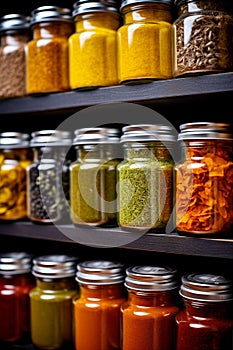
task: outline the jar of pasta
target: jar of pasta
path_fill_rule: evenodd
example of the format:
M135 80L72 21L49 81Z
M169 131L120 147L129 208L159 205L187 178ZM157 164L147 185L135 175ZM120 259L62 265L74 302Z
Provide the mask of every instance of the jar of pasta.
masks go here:
M27 196L26 173L27 166L31 165L32 159L32 153L29 146L29 134L17 132L4 132L0 134L0 220L15 220L22 219L27 217Z
M128 299L121 307L122 321L121 325L122 339L122 350L143 350L141 349L156 350L160 349L167 350L175 350L176 328L175 317L179 310L177 303L177 290L178 282L175 269L164 266L134 266L126 269L125 285L128 291Z
M78 0L74 5L73 15L76 31L69 39L69 57L70 85L71 89L88 89L116 85L118 82L117 67L117 40L116 31L120 24L120 17L118 9L114 2L93 0L89 1L82 0Z
M26 63L25 48L31 37L30 22L30 18L19 14L8 14L0 18L0 38L1 42L0 53L0 82L1 80L0 89L0 98L4 98L21 97L26 95Z
M205 122L197 122L195 123L187 123L180 126L181 131L178 137L182 151L182 160L175 165L176 179L176 226L179 233L182 234L201 236L225 235L231 231L233 226L233 185L232 187L233 148L232 141L233 137L230 124Z
M70 349L73 344L73 298L78 295L78 287L75 280L77 258L73 256L56 254L54 255L37 256L33 261L32 272L36 279L36 286L30 292L31 327L31 336L33 345L40 349Z
M231 1L217 0L175 0L174 4L176 8L177 17L174 23L174 43L173 66L173 75L176 77L187 75L214 73L224 72L233 70L233 16L228 7Z
M32 11L31 22L31 26L33 35L33 39L27 44L27 94L36 94L56 92L60 92L69 90L68 43L68 38L73 32L73 25L71 13L70 9L55 7L57 6L42 6Z
M122 129L123 133L121 137L121 142L124 148L124 160L117 166L118 176L118 200L119 204L118 223L122 228L131 229L164 231L171 217L173 209L173 173L174 161L172 155L172 150L175 139L169 126L161 125L138 124L126 126Z
M176 350L195 350L199 349L212 350L231 350L233 347L233 340L232 336L233 324L232 312L233 308L232 299L233 301L232 281L224 276L213 274L194 273L182 276L182 284L180 290L184 305L183 310L178 313L176 317L177 327L177 345Z
M80 296L74 300L75 326L75 345L77 350L117 350L121 349L120 344L120 307L125 300L123 284L124 278L123 266L120 263L112 261L92 260L94 261L85 261L77 265L78 270L76 277L80 287Z
M160 79L167 79L172 77L172 1L168 0L124 0L121 5L120 10L123 17L124 23L118 30L118 58L119 82L126 84L142 83Z
M90 128L76 129L73 143L77 150L77 160L70 165L70 190L71 218L72 222L76 225L107 226L116 226L117 218L117 201L116 203L117 193L116 189L117 181L117 165L119 164L121 155L119 139L120 130L113 128L97 127Z

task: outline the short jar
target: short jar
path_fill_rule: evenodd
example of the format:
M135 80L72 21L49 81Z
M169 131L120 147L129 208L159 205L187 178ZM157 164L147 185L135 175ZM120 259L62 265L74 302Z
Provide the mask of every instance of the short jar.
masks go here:
M233 16L228 7L229 2L222 0L216 0L212 1L206 0L175 0L174 4L176 8L177 16L173 24L174 30L173 77L203 74L227 72L233 70L233 47L232 43L233 33Z
M169 126L161 125L138 124L126 126L122 129L123 133L121 137L121 142L124 148L124 160L117 166L118 178L118 201L119 205L118 219L118 223L122 228L131 229L148 230L152 229L158 231L164 230L170 220L173 209L173 172L174 162L172 154L172 150L175 139Z
M0 38L1 42L0 53L0 82L1 80L0 89L0 99L22 97L26 95L26 60L25 49L27 44L31 39L30 18L19 14L8 14L0 18Z
M233 151L231 125L224 123L200 122L193 122L180 125L180 131L178 138L181 147L182 157L181 161L177 163L175 167L176 197L176 226L177 230L180 234L197 236L223 236L231 232L233 225L233 190L232 181Z
M168 0L124 0L121 5L120 10L123 20L123 24L118 30L118 68L119 82L123 84L131 84L149 82L155 80L172 78L172 2Z
M120 350L120 307L125 300L123 281L124 277L123 265L118 262L105 260L92 260L79 263L76 277L80 287L80 296L74 300L75 316L75 349L80 350Z
M233 347L232 330L233 332L232 303L233 297L232 286L232 282L224 276L213 274L194 273L182 276L182 284L180 290L184 305L183 310L176 316L177 328L177 345L176 350L214 350L231 350Z
M31 17L31 28L33 37L27 45L27 94L40 94L56 92L61 92L69 90L69 74L68 51L68 38L73 32L73 23L70 9L53 6L41 6L33 11Z
M0 341L7 343L17 343L15 342L27 343L30 339L30 307L29 292L35 287L35 281L31 273L31 269L32 255L26 252L7 252L0 254Z
M73 304L72 299L78 295L78 288L75 279L76 268L77 262L77 258L73 256L55 254L36 257L33 262L32 272L36 279L36 287L31 290L30 295L31 323L31 336L33 345L41 349L49 349L51 350L64 348L69 349L73 344Z
M100 87L116 85L118 83L117 64L117 37L116 32L120 24L120 17L119 12L113 1L100 1L96 0L88 1L79 0L74 4L73 17L76 29L74 34L69 37L69 59L70 89L91 89Z
M175 350L176 329L175 317L179 310L177 299L177 292L178 282L176 270L170 267L164 266L134 266L126 269L125 285L128 291L128 300L121 306L122 320L122 350L140 350L144 349L149 350Z

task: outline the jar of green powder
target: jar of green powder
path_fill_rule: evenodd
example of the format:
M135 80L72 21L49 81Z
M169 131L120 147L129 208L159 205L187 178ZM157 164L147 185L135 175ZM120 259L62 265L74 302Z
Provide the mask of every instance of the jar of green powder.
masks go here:
M107 226L116 226L116 215L117 207L116 198L117 196L116 191L117 173L116 169L121 159L120 142L120 130L113 128L86 128L75 130L74 146L77 150L77 160L70 165L70 192L71 220L76 225Z
M124 148L124 160L118 165L119 189L119 208L118 223L122 228L131 229L148 230L152 229L156 231L164 230L171 216L173 208L173 175L174 161L171 153L175 138L172 134L170 126L160 125L144 125L134 125L126 126L122 129L123 133L121 138Z

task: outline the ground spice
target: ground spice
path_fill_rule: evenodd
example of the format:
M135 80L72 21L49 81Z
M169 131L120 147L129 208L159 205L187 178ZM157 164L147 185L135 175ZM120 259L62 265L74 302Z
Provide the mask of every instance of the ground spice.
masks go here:
M172 18L170 5L166 1L166 4L159 2L148 2L143 4L129 0L125 0L122 4L121 9L125 24L118 29L118 50L119 82L128 84L153 80L158 79L172 78Z

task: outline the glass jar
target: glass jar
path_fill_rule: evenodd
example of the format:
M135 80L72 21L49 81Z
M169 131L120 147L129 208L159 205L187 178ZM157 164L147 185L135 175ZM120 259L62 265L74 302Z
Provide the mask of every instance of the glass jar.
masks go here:
M36 287L30 291L31 322L31 336L33 345L41 349L57 349L64 348L68 349L73 343L73 304L72 300L78 293L75 277L76 270L77 258L73 256L61 255L45 255L34 258L33 263L32 272L36 279Z
M69 74L68 51L68 38L73 32L73 24L70 10L65 8L61 8L54 6L42 6L32 11L31 26L33 35L33 39L27 44L27 94L36 94L56 92L60 92L69 90Z
M233 220L233 188L232 184L233 148L232 141L233 137L230 124L205 122L198 122L194 123L187 123L180 126L181 131L177 139L181 142L182 154L182 160L175 165L176 179L176 226L179 233L183 234L201 236L225 235L232 230Z
M25 49L28 42L31 38L30 25L30 18L19 14L9 14L0 18L0 39L1 43L0 52L0 82L1 80L0 89L0 99L3 98L21 97L26 95L26 62Z
M118 10L113 1L100 1L96 0L88 1L79 0L74 5L73 17L75 23L76 31L69 39L69 58L70 80L70 85L71 89L84 89L97 88L103 86L110 86L118 84L117 65L117 40L116 31L120 24L120 18Z
M180 289L180 293L183 299L184 305L184 309L176 316L177 328L177 350L231 350L233 347L233 342L232 333L233 329L232 306L233 293L232 292L232 282L223 276L212 274L193 273L182 277L182 284Z
M69 157L69 153L72 142L72 136L71 132L60 130L40 130L32 133L32 137L30 145L34 152L34 160L31 165L27 168L28 198L28 216L31 221L35 223L43 223L47 224L56 222L57 223L66 223L70 222L69 191L69 166L70 162Z
M0 220L8 221L23 219L27 217L27 196L26 173L26 167L32 163L32 153L29 147L29 134L17 132L4 132L0 134Z
M77 161L73 162L70 167L70 192L71 214L71 219L74 224L81 225L104 226L116 226L117 217L116 219L117 206L116 199L117 195L116 191L117 177L117 173L116 168L120 161L119 130L114 128L98 128L86 128L75 130L75 138L73 143L77 150Z
M186 75L217 73L221 72L232 71L233 67L233 47L232 43L233 33L233 17L227 6L227 1L217 0L176 0L174 2L177 12L177 17L174 23L174 52L173 73L174 77Z
M80 296L74 301L75 315L75 345L77 350L120 350L120 306L125 301L123 285L124 276L123 267L120 263L111 261L86 261L78 264L77 279L80 286Z
M30 306L29 293L35 285L35 282L31 273L31 266L32 256L25 252L9 252L0 254L0 341L8 343L19 342L26 342L30 340Z
M118 58L119 82L125 84L142 83L159 79L168 79L172 77L172 15L171 6L172 2L169 0L124 0L121 5L120 10L123 17L124 23L118 30Z
M173 208L173 173L174 161L171 154L171 150L175 139L171 133L170 127L161 125L146 125L141 124L126 126L122 129L123 133L121 140L123 144L125 152L124 160L117 167L119 183L118 181L119 190L118 194L119 202L119 206L118 223L122 228L147 230L151 229L156 230L164 230L171 216Z
M125 285L128 291L128 301L121 306L122 320L122 350L140 350L144 349L149 350L171 350L175 349L175 339L176 335L175 324L175 317L179 310L176 299L177 282L176 271L170 267L158 266L134 266L126 269L126 274Z

